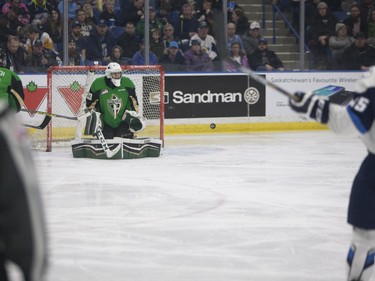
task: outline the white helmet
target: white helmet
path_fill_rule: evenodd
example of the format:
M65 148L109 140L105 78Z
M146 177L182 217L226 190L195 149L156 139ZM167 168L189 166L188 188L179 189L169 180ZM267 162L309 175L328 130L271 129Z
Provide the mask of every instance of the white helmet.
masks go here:
M118 78L113 78L112 75L114 73L120 73L122 74L122 70L121 66L117 63L116 62L112 62L107 65L107 69L105 71L106 77L110 79L111 79L112 83L117 87L119 87L121 83L121 77L122 75Z

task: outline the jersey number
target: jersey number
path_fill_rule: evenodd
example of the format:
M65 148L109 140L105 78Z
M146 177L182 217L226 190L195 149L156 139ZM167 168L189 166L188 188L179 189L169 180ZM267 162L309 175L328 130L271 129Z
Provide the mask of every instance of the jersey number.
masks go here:
M358 112L363 112L365 111L367 107L370 102L368 98L363 97L359 97L358 99L353 100L351 105L354 110Z

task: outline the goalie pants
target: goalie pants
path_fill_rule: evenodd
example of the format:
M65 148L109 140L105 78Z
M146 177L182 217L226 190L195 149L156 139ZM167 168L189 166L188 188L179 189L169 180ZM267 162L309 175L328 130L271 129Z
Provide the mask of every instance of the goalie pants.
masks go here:
M112 139L115 137L121 137L128 138L132 138L133 134L129 131L129 126L125 122L121 122L119 126L117 128L113 128L104 123L103 127L102 132L105 138L108 139Z
M22 272L26 281L38 281L43 280L43 276L46 268L47 257L46 252L46 235L44 217L42 210L42 204L32 158L25 141L25 131L16 124L14 114L8 110L1 110L1 103L0 105L0 168L1 172L0 183L0 280L9 280L5 270L5 262L10 261L18 265Z
M375 155L370 153L369 153L363 162L354 180L351 192L348 211L348 223L356 227L364 229L375 229Z

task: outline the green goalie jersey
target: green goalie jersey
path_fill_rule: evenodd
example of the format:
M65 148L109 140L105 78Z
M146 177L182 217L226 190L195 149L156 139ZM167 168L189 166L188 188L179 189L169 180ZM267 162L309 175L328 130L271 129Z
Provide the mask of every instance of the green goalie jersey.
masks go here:
M102 77L95 79L90 88L89 94L87 95L86 104L88 108L94 104L95 104L94 109L102 114L103 122L107 125L113 128L117 128L120 124L122 122L122 118L126 110L135 110L134 106L130 98L131 97L136 98L135 87L133 83L130 79L126 77L122 77L120 86L116 87L112 84L111 80L105 77Z

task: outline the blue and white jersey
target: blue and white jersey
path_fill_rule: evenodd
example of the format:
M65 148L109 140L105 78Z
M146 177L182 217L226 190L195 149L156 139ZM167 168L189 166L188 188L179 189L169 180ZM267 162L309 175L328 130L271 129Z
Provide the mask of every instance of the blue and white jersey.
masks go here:
M337 133L341 134L352 133L358 133L368 150L373 154L375 154L375 132L374 123L375 115L375 69L371 69L357 84L353 99L348 106L344 109L339 106L332 104L330 105L329 116L329 120L328 124L331 129Z

